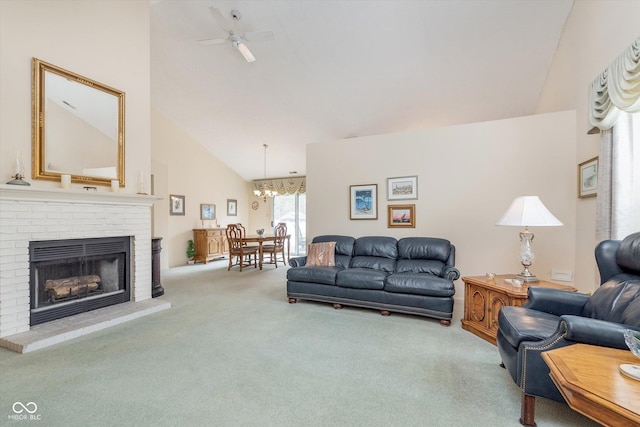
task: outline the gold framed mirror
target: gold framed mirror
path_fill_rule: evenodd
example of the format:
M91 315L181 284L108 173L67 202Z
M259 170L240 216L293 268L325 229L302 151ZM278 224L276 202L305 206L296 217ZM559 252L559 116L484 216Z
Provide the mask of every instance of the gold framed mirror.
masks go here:
M111 185L111 180L118 180L122 188L125 184L125 140L124 135L125 93L113 88L43 61L33 57L32 64L33 77L32 86L33 107L32 152L32 175L33 179L60 180L62 174L70 174L72 182L100 185Z

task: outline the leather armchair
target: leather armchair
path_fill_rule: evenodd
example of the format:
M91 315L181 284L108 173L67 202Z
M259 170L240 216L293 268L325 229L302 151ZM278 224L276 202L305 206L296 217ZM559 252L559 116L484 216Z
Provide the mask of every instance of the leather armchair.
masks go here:
M631 235L620 241L609 240L601 242L596 248L595 255L601 278L601 285L591 296L582 294L532 286L528 288L529 299L523 307L503 307L498 318L497 346L502 360L502 364L522 391L521 415L520 423L527 426L534 426L535 397L543 397L559 401L564 399L549 376L549 369L541 356L541 352L579 343L623 349L627 349L623 335L625 328L640 331L640 232Z

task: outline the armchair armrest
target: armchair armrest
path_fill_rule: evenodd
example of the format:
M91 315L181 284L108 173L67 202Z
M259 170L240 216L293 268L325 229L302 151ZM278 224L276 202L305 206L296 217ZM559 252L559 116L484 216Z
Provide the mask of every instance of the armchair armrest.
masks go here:
M297 257L291 258L289 260L289 265L292 267L301 267L305 265L307 257L305 256L301 257Z
M444 266L441 273L441 277L445 278L452 281L456 280L460 278L460 273L458 269L454 267L450 266Z
M529 298L524 307L552 314L559 316L564 315L581 315L584 306L589 299L589 295L549 288L545 288L532 286L528 288L528 294Z
M627 349L623 334L625 329L631 329L640 332L640 328L612 322L572 315L562 315L559 329L565 331L565 339L574 342L621 349Z
M541 353L555 349L579 343L622 349L626 349L623 333L624 329L638 330L640 328L601 320L572 315L563 315L555 332L550 336L540 341L521 341L518 351L517 383L525 394L545 397L562 401L562 397L548 375L549 368L541 357Z

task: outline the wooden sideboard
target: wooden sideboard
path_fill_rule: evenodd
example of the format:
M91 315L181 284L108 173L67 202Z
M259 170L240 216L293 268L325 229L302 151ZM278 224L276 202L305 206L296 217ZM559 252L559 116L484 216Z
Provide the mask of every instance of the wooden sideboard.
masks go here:
M194 259L197 262L204 262L205 264L209 261L214 259L223 257L228 254L229 249L224 228L211 228L207 229L193 229L194 237L195 254Z
M508 278L512 279L515 275L498 275L492 280L485 276L463 277L462 279L465 285L464 317L462 321L462 328L471 332L495 345L498 326L498 313L503 306L522 306L528 299L528 287L532 286L554 288L574 292L578 291L574 287L541 280L537 282L525 284L518 288L504 281Z

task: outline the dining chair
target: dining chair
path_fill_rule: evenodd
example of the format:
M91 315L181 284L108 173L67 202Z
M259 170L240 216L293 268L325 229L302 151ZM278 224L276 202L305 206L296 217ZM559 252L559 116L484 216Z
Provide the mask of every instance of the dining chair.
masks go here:
M241 237L244 238L246 237L246 230L244 226L240 223L236 223L235 226L239 228L241 232ZM259 248L259 246L257 245L250 245L250 244L246 242L242 242L245 247L254 247Z
M228 271L235 265L239 265L241 272L244 267L253 265L257 269L258 247L256 246L244 246L242 239L243 236L242 231L236 224L230 224L226 230L226 235L229 246L229 262Z
M282 263L286 265L285 252L285 242L287 234L287 228L286 223L279 223L274 229L274 245L263 245L262 252L262 263L264 266L265 262L264 258L267 253L269 256L269 261L265 264L274 264L277 269L278 263L278 258L280 255Z

